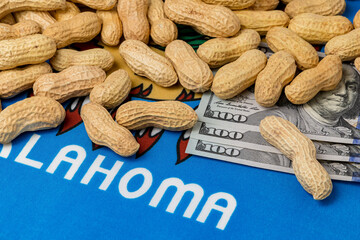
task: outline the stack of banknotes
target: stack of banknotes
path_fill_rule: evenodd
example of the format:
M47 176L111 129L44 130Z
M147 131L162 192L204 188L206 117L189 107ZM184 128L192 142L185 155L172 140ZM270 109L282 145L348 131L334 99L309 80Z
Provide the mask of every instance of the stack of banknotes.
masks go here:
M303 105L292 105L283 94L276 106L269 108L262 107L256 103L253 86L233 99L223 100L217 97L210 91L203 95L197 110L199 121L192 130L186 152L191 154L271 170L293 173L291 161L275 148L265 141L259 132L259 123L265 117L271 115L279 116L292 122L303 133L313 141L317 152L317 158L334 180L353 181L360 181L360 73L350 64L343 63L343 77L337 88L331 91L318 93L311 101ZM264 43L258 48L265 52L268 57L273 53ZM326 55L319 52L320 59Z

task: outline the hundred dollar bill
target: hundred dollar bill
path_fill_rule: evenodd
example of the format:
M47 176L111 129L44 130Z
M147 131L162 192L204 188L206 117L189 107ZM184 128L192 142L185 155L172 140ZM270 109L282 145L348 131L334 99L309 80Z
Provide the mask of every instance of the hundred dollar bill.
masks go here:
M226 100L219 99L210 91L204 94L197 111L200 121L210 123L225 125L234 128L242 126L251 131L259 131L258 127L260 122L265 116L272 115L276 115L288 120L296 125L302 133L306 134L312 140L350 144L360 144L360 76L357 70L351 64L343 64L343 77L337 88L331 91L320 92L311 100L307 104L301 105L292 105L283 95L275 107L267 108L261 107L255 100L253 88L250 88L234 98ZM263 42L259 48L269 56L273 53ZM325 55L319 52L319 56L321 59Z
M259 132L249 130L245 127L241 125L233 128L225 124L220 125L216 124L202 122L198 122L193 128L190 137L191 138L223 144L229 145L237 147L250 149L281 154L281 152L266 141ZM356 162L360 162L360 145L351 145L336 143L313 141L317 154L317 159L322 160L333 161Z
M261 107L255 100L254 94L251 90L247 90L232 99L224 100L218 98L211 91L203 94L197 113L200 121L210 123L229 126L234 129L240 128L244 128L250 131L255 131L259 132L259 125L261 120L267 116L272 115L278 116L288 120L294 124L299 130L313 140L350 144L360 144L360 131L358 121L360 122L359 114L360 110L358 87L358 83L348 83L354 87L347 86L353 90L340 89L332 91L319 93L315 98L308 103L303 105L294 105L288 102L282 105L278 105L270 108ZM351 98L357 101L350 103L347 96L339 96L343 93L338 94L337 91L353 91L356 90L356 95ZM353 118L356 114L356 119L347 119L350 114ZM340 87L345 89L345 86Z
M186 153L230 162L265 169L289 173L293 173L292 164L290 160L283 155L274 153L265 152L242 148L206 141L190 138L187 146ZM358 163L339 162L323 161L319 161L323 167L327 170L330 176L334 180L360 182L360 164Z

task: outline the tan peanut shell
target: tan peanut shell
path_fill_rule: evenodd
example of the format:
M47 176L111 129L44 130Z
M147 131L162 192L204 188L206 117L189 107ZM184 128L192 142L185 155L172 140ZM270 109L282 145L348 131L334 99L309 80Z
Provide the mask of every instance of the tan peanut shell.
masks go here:
M259 73L255 82L255 99L261 106L266 107L270 107L274 106L279 99L283 88L290 82L293 80L297 68L294 57L289 53L284 51L280 51L270 56L267 63L266 67Z
M208 65L204 61L200 59L191 46L184 41L180 40L175 40L168 45L165 49L165 55L171 62L175 69L179 79L180 84L184 87L195 92L204 92L210 89L212 82L213 78L213 74Z
M269 116L260 121L260 132L264 139L279 150L292 161L292 165L295 175L302 186L306 191L312 195L315 200L323 200L331 194L332 190L332 182L329 175L322 165L316 160L316 150L312 141L298 130L295 125L288 121L279 117L273 116Z
M247 51L240 56L237 60L231 63L225 65L219 69L215 75L211 90L212 90L215 95L222 99L229 99L236 96L242 92L247 88L254 84L258 74L263 70L266 65L267 59L266 55L261 51L256 49L252 49Z
M149 6L147 15L151 26L150 35L154 42L159 45L165 47L171 42L177 39L178 34L178 30L175 24L165 16L164 9L164 2L161 0L149 0Z
M354 28L359 28L360 26L360 9L355 15L353 20L353 24Z
M263 11L245 10L240 11L234 11L241 23L242 29L252 29L257 31L261 35L266 35L267 31L271 28L277 26L281 26L285 27L289 24L290 19L287 14L279 10Z
M30 64L36 64L44 62L49 59L55 54L56 50L56 43L50 38L46 36L39 34L31 35L15 39L4 40L0 41L0 70L5 70L15 68L15 67Z
M317 52L313 46L300 37L295 33L287 28L281 27L274 27L269 30L266 36L267 43L271 50L275 52L279 51L284 50L292 54L295 59L297 64L300 69L306 69L315 67L318 63L319 59Z
M342 64L341 60L338 56L334 55L329 55L322 59L319 63L315 68L305 70L298 75L291 83L291 84L285 87L285 93L288 100L294 104L303 104L307 102L313 98L319 91L329 91L335 89L338 84L341 80L342 76Z
M82 65L97 66L101 68L105 71L107 71L113 66L114 62L114 58L112 54L108 51L104 49L98 48L91 49L82 51L78 51L70 49L60 49L55 53L54 57L49 60L53 68L58 71L61 71L71 66L78 65Z
M14 96L26 90L32 88L33 84L39 76L52 72L52 68L48 63L44 62L44 63L34 65L30 65L26 67L22 68L17 68L0 72L0 98L9 98Z
M262 11L275 10L279 3L279 0L256 0L255 2L249 9L258 11Z
M120 54L123 58L132 71L141 76L145 76L146 77L157 84L163 87L169 87L177 83L178 78L176 73L170 61L164 57L151 50L150 47L141 41L137 40L126 40L120 44L119 50Z
M65 117L65 110L61 104L54 100L50 98L46 97L39 97L35 96L17 102L9 106L0 112L0 143L5 144L10 142L23 132L32 131L42 130L47 129L54 128L61 124Z
M72 66L58 73L52 73L43 75L38 78L35 82L33 86L34 95L39 96L43 96L50 97L62 103L71 98L76 97L85 96L89 94L95 85L102 83L106 77L106 73L100 68L96 66Z
M282 3L287 4L291 2L292 1L294 0L281 0Z
M328 42L325 46L325 54L328 55L338 55L341 59L343 61L348 61L353 60L357 57L360 56L360 44L359 40L360 36L360 29L356 28L348 33L340 36L335 37L328 41Z
M116 46L119 44L121 36L122 36L122 24L119 17L117 12L114 10L97 10L97 15L102 21L101 39L104 44L110 46Z
M24 21L13 25L3 24L5 23L0 23L0 40L11 39L17 38L21 37L35 34L40 32L41 31L40 27L36 22L32 21Z
M166 18L156 21L151 27L151 29L150 34L154 42L159 45L165 48L168 44L177 39L178 35L178 30L176 25L170 20Z
M87 42L91 40L100 32L101 28L101 20L97 17L96 13L88 12L83 12L78 14L74 17L68 20L55 23L46 28L43 34L50 37L54 39L57 45L57 48L62 48L69 45L73 43L80 43Z
M164 6L165 13L168 18L176 23L186 25L192 26L196 31L204 35L215 37L230 37L236 34L240 29L240 21L233 12L229 9L223 6L206 4L200 0L166 0Z
M134 137L130 131L116 123L113 119L109 113L105 108L98 104L91 102L82 106L81 113L81 117L84 123L86 131L88 135L92 142L99 145L108 147L121 156L127 157L132 155L136 153L140 146L136 141Z
M104 82L99 84L94 87L90 93L90 101L101 105L108 109L114 108L122 103L127 97L131 89L132 82L127 72L123 69L119 69L108 76Z
M260 43L261 39L259 34L254 30L248 29L244 29L239 32L235 37L229 38L216 38L209 40L204 43L200 45L197 51L197 55L212 68L216 68L222 66L239 58L242 54L248 50L257 48Z
M313 13L325 16L336 15L340 15L345 11L346 5L345 0L293 0L286 6L285 11L288 15L292 18L302 13Z
M56 23L56 21L51 15L49 12L39 11L32 11L28 10L30 11L25 11L15 12L14 14L15 18L18 22L31 20L37 22L41 28L41 32L43 32L46 28L52 24Z
M12 14L10 13L8 14L2 18L0 19L0 23L3 23L11 25L15 24L16 22Z
M63 21L68 20L72 18L81 12L80 11L80 10L74 3L66 1L66 7L65 9L55 10L57 11L52 11L51 14L56 20L57 21Z
M155 21L165 18L167 18L164 12L164 1L160 0L149 0L149 4L147 14L148 19L150 24L153 25Z
M360 72L360 57L357 57L354 62L354 64L357 70Z
M310 43L313 44L324 44L334 37L345 34L349 32L353 29L353 25L346 17L340 16L324 16L316 14L310 13L305 13L295 16L290 22L288 28Z
M126 0L119 0L117 8L118 14L123 25L123 33L126 40L130 39L137 40L141 41L147 44L149 40L150 30L149 21L148 23L147 14L148 7L149 5L148 0L134 0L130 1Z
M117 0L80 0L70 0L71 2L83 4L84 5L97 10L109 10L116 6Z
M221 5L229 8L232 10L239 10L247 8L255 4L256 0L201 0L204 2L208 4L217 5Z
M42 11L48 11L60 9L64 9L65 7L65 0L48 0L44 1L34 0L4 0L0 1L0 19L8 14L12 12L19 11L29 10Z
M198 119L196 112L192 108L186 104L179 101L162 101L156 102L134 101L129 101L118 108L116 115L116 121L121 125L127 128L127 129L136 130L142 129L148 127L155 127L168 130L175 131L180 131L188 129L194 126Z

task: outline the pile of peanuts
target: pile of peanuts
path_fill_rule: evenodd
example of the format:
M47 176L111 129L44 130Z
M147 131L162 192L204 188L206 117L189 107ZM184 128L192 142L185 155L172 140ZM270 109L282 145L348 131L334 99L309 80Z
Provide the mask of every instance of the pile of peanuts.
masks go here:
M139 145L129 130L139 129L152 126L174 131L179 131L191 128L198 119L194 110L184 103L177 101L145 102L141 101L130 101L118 108L115 121L107 111L120 105L127 97L131 89L132 82L127 72L122 68L107 75L106 71L110 70L115 62L111 53L104 49L95 49L80 51L65 48L74 43L81 43L90 41L100 33L102 43L109 46L118 46L124 30L124 37L129 40L123 42L120 51L127 59L129 65L137 73L143 76L147 76L161 86L167 87L177 83L178 77L171 64L166 58L155 53L143 42L129 39L139 38L145 42L149 41L150 28L147 13L152 24L152 38L163 41L163 24L170 24L177 36L177 27L173 22L164 17L162 1L152 1L151 7L147 1L81 0L68 2L64 0L8 0L0 2L0 99L11 98L24 91L32 88L35 96L15 103L0 112L0 143L5 144L10 142L25 131L33 131L58 127L65 119L65 110L61 104L71 98L90 95L90 102L82 107L81 114L88 135L94 143L108 147L118 154L125 157L135 154L139 150ZM87 7L88 11L81 12L76 2ZM144 55L143 61L150 60L147 64L137 61ZM57 72L52 74L54 68Z
M145 102L141 101L129 101L118 108L115 122L107 110L117 107L125 100L131 89L131 80L125 70L120 69L107 76L106 72L114 65L114 58L107 50L101 49L78 51L64 48L74 43L88 42L100 33L102 43L109 46L118 46L122 35L125 39L119 46L119 53L133 72L148 79L163 87L171 87L179 81L183 87L194 92L213 91L219 98L228 99L238 95L254 83L256 102L265 107L271 107L277 102L283 89L288 100L295 104L304 104L321 91L333 90L342 78L342 61L355 60L355 65L360 66L360 44L358 40L360 33L360 14L355 15L354 26L346 17L338 16L344 12L346 5L344 0L281 0L286 6L284 11L276 10L280 0L164 0L69 0L2 0L0 6L0 98L10 98L25 90L33 88L34 97L20 101L8 107L0 113L0 143L8 143L23 132L57 127L64 120L65 112L61 104L70 98L90 95L90 102L82 107L81 115L88 135L94 143L108 147L121 156L130 156L137 152L139 146L129 130L152 126L177 131L192 128L198 117L192 108L178 101ZM316 164L305 165L294 157L294 142L287 141L291 136L278 133L282 127L292 128L291 124L280 120L273 120L271 124L260 125L263 134L278 126L274 133L266 135L266 139L277 147L305 172ZM188 43L178 39L176 23L190 26L199 33L214 38L199 46L196 53ZM307 191L321 199L329 195L332 187L326 172L319 172L317 177L325 180L315 186L305 180L299 180ZM261 40L263 35L271 50L275 52L269 59L257 48ZM325 44L326 57L319 62L317 52L311 44ZM165 47L165 57L153 51L148 45L150 37L155 44ZM309 144L310 158L316 158L310 142L305 139L302 144ZM78 3L93 10L81 12ZM215 76L210 68L219 68ZM319 194L319 185L326 189ZM303 70L295 77L297 69ZM52 69L59 72L52 74ZM274 143L274 138L281 143Z

